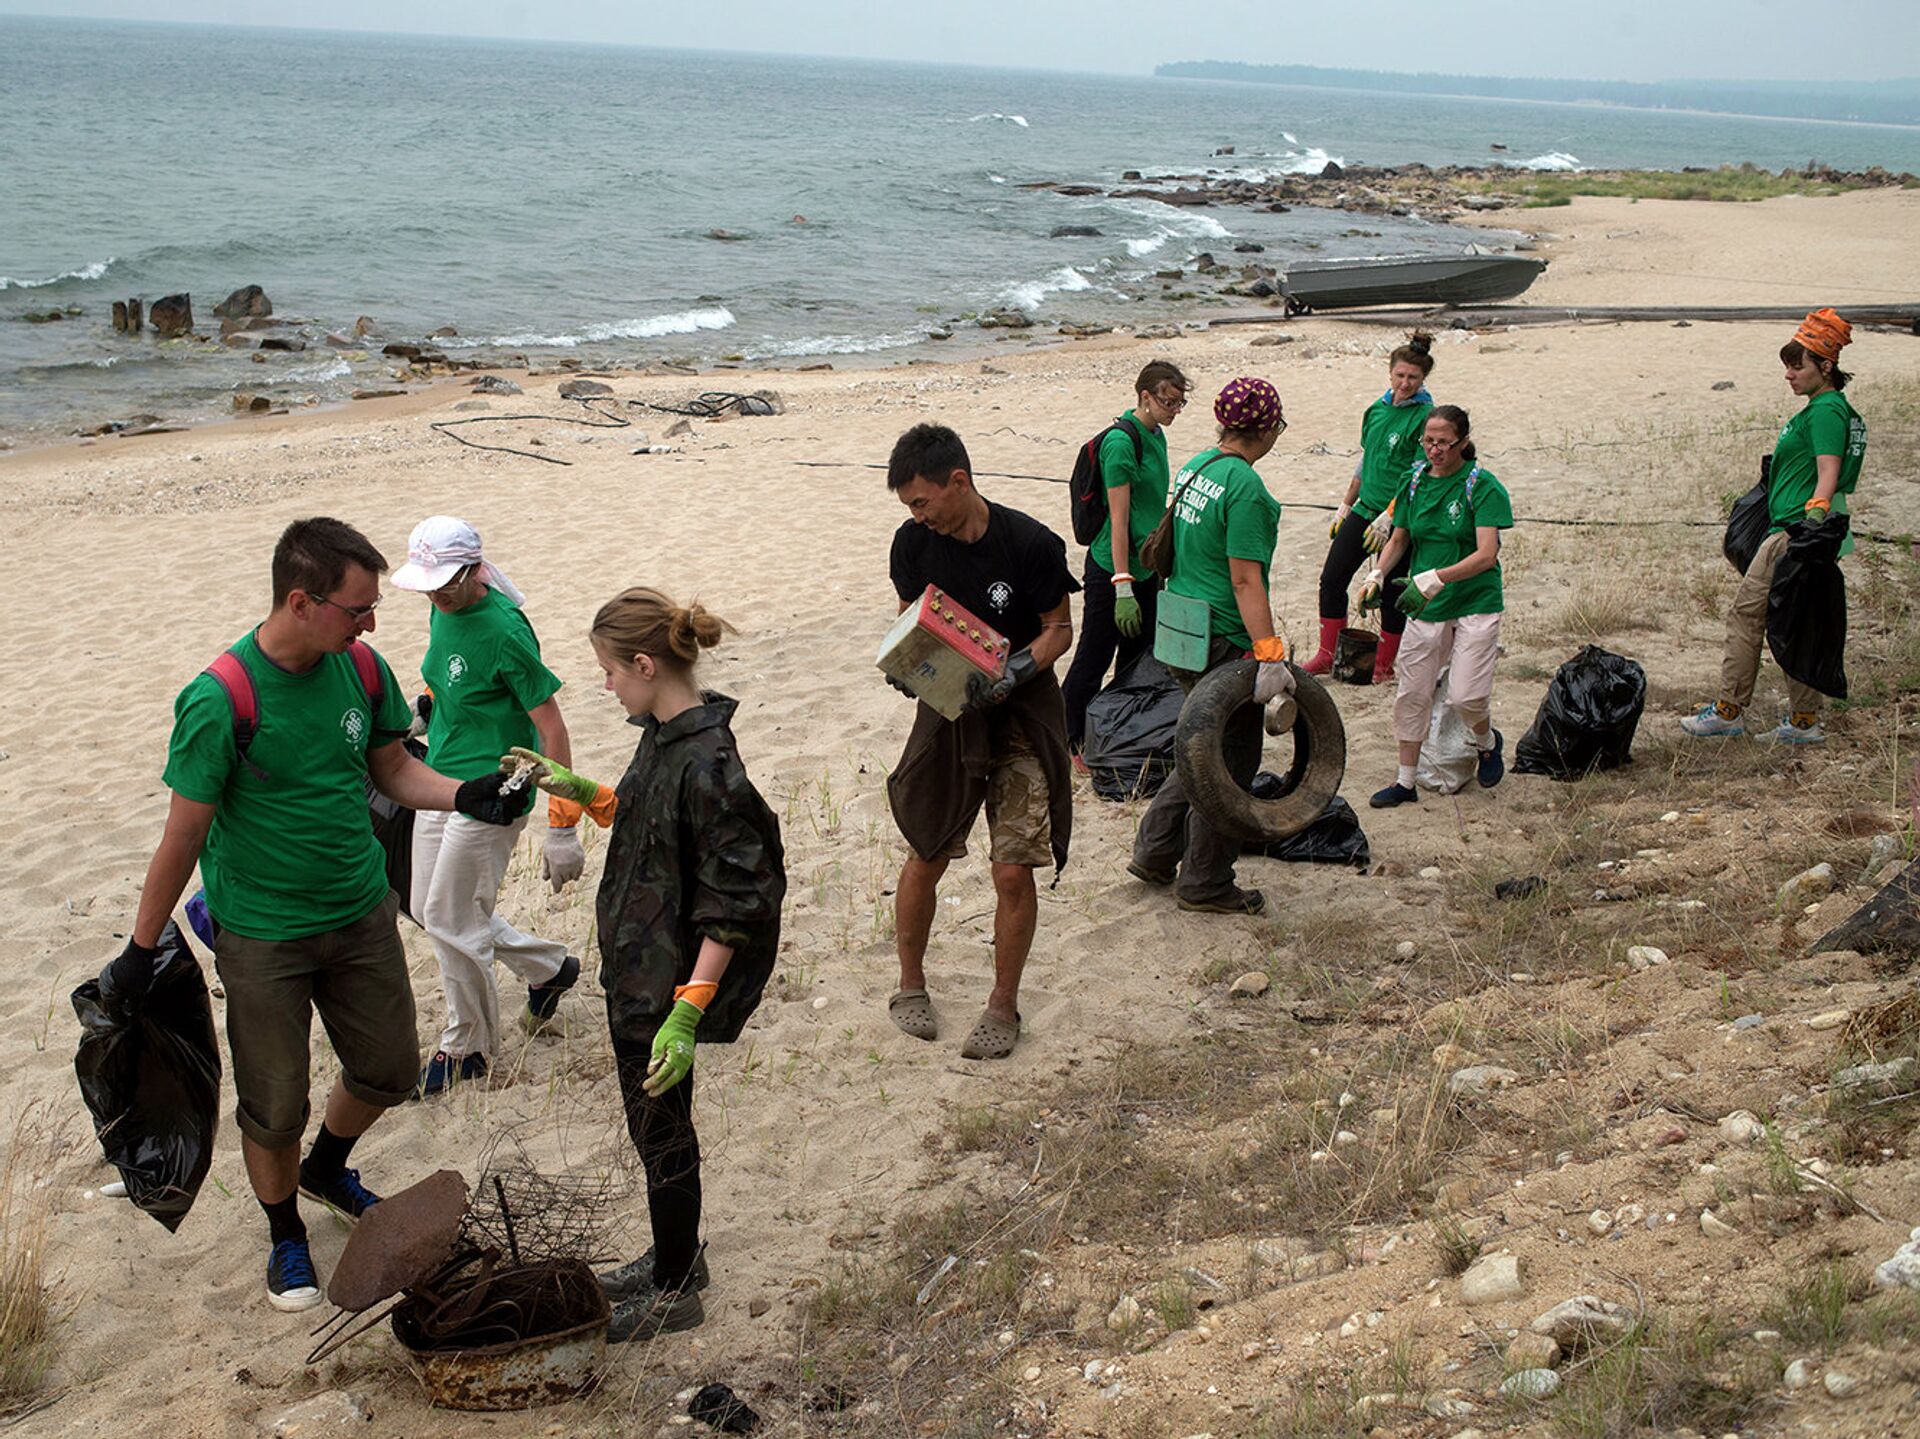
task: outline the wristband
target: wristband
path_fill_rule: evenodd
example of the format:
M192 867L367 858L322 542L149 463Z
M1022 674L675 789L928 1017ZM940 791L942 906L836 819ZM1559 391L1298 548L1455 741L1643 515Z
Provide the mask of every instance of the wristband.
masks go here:
M1251 652L1253 658L1263 663L1279 662L1286 660L1286 649L1284 640L1277 635L1254 641Z
M717 993L717 982L693 982L688 984L677 986L673 992L673 997L676 1002L685 1001L700 1010L703 1014L713 1001Z
M1112 576L1113 582L1133 582L1135 578L1131 573L1125 572L1117 572Z

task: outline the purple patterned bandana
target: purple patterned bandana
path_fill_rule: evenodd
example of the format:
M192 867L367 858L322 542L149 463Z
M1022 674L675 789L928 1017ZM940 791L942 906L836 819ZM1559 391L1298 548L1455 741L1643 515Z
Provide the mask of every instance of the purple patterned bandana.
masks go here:
M1281 420L1282 411L1281 400L1275 388L1266 380L1253 377L1240 377L1229 382L1220 393L1214 404L1214 415L1218 423L1230 430L1247 431L1263 431L1273 427Z

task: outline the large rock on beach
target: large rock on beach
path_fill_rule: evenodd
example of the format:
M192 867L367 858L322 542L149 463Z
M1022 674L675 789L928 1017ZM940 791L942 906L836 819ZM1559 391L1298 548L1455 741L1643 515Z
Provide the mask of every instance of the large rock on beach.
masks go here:
M266 317L272 315L273 309L270 299L258 284L245 286L230 293L225 299L214 306L213 313L218 318Z
M570 379L561 383L557 392L561 398L582 398L611 396L614 392L612 387L602 382L588 379Z
M193 318L190 293L181 293L162 297L154 302L147 316L151 325L162 338L170 338L191 332L193 328Z

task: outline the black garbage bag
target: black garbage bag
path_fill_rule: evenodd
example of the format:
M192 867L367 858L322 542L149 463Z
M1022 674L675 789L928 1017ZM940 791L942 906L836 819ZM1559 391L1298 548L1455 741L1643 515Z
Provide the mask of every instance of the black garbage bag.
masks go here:
M1596 769L1611 769L1631 761L1631 745L1646 698L1646 676L1639 663L1589 644L1558 669L1532 723L1515 748L1513 768L1518 773L1541 774L1558 779L1577 779Z
M1154 796L1174 769L1174 742L1185 694L1167 668L1150 653L1143 653L1088 703L1082 755L1090 772L1096 794L1104 800L1117 801Z
M107 1160L117 1167L133 1203L173 1232L185 1218L208 1171L214 1144L221 1068L207 983L191 947L170 919L160 937L154 978L147 994L131 1001L131 1013L123 1024L102 1004L99 979L90 979L74 990L71 998L83 1032L74 1063L81 1091Z
M1364 868L1371 863L1370 847L1355 811L1344 799L1337 796L1330 800L1319 818L1299 832L1282 840L1248 843L1243 852L1286 861L1341 864ZM1289 786L1283 777L1263 770L1248 787L1257 799L1281 798Z
M1847 697L1844 657L1846 630L1846 599L1844 582L1838 563L1840 549L1850 530L1850 517L1837 513L1818 526L1801 522L1787 527L1788 547L1776 565L1768 593L1767 643L1774 659L1790 678L1834 699Z
M1723 555L1739 574L1744 575L1770 530L1771 521L1768 491L1772 458L1770 454L1761 457L1761 477L1758 483L1733 504L1723 538Z

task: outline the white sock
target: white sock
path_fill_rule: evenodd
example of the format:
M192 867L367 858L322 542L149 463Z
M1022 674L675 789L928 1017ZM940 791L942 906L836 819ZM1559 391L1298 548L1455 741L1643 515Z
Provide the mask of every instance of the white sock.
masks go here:
M1494 741L1491 727L1485 735L1474 735L1474 742L1477 749L1484 752L1492 749Z
M1415 787L1416 765L1400 764L1397 768L1397 774L1396 783L1401 787L1411 789Z

